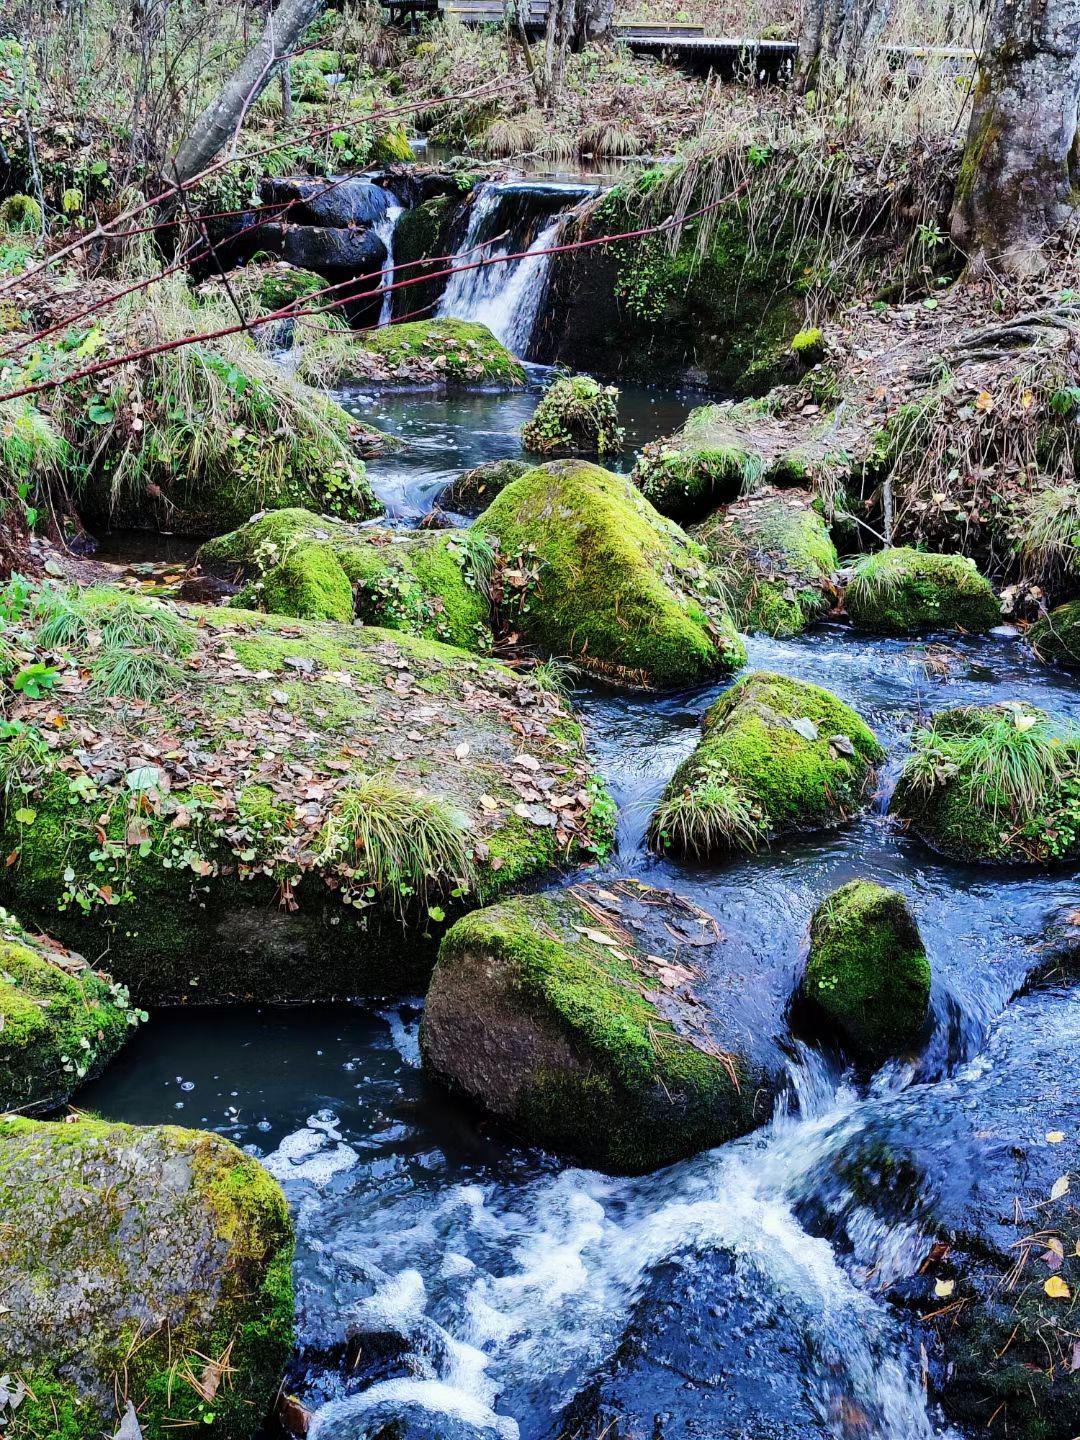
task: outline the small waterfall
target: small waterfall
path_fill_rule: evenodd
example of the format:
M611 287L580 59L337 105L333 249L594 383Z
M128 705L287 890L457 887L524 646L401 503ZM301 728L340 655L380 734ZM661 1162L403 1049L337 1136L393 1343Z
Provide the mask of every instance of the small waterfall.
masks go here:
M471 204L466 232L454 260L462 266L483 259L499 261L507 255L520 254L520 259L462 270L451 276L438 306L436 315L484 323L509 350L527 360L534 326L546 292L551 256L544 252L556 245L569 213L583 199L596 193L597 187L552 183L495 182L482 186Z
M398 218L403 212L402 206L392 202L387 208L383 215L373 226L374 232L382 241L386 248L386 257L380 273L380 288L387 287L392 283L394 266L393 237ZM390 323L392 316L393 293L387 288L382 293L378 325L384 326Z

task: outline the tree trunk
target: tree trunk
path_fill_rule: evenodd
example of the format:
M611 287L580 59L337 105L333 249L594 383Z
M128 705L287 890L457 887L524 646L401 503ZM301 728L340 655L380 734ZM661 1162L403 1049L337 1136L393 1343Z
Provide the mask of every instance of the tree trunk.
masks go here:
M1016 274L1032 273L1042 267L1041 245L1076 211L1072 199L1071 157L1077 136L1077 115L1080 98L1080 0L994 0L975 92L972 116L952 213L952 237L976 268L988 266Z
M222 90L198 118L169 166L168 181L182 183L203 171L238 131L248 111L268 83L281 59L292 52L306 29L321 12L327 0L283 0L270 14L262 38L249 52Z
M804 0L797 67L800 91L814 88L821 82L842 84L856 76L880 41L892 8L893 0Z

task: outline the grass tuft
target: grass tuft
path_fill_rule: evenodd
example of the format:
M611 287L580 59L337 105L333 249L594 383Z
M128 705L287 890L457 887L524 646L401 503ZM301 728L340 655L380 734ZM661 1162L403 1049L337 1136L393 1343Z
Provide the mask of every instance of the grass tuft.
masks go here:
M655 813L649 827L649 843L658 851L674 850L678 854L703 860L729 849L751 851L757 848L762 832L760 817L735 785L724 775L717 775L692 787L686 786L678 793L664 800Z

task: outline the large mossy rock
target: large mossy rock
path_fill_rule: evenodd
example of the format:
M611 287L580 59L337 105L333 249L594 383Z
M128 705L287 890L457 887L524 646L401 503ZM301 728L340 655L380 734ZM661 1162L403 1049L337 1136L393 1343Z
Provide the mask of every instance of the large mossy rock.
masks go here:
M796 635L832 608L838 558L829 531L809 492L765 490L745 498L720 511L690 533L705 546L730 596L736 621L741 629L779 636Z
M531 453L550 457L580 454L602 456L617 451L622 444L623 432L618 422L618 390L616 386L604 385L586 374L557 378L542 397L533 415L522 429L522 448Z
M259 1432L287 1363L293 1337L292 1228L283 1193L257 1162L217 1135L170 1127L137 1128L84 1119L72 1123L0 1120L0 1209L4 1239L0 1252L4 1368L9 1390L23 1386L26 1392L5 1435L70 1440L114 1435L130 1401L146 1440L165 1440L175 1433L208 1433L225 1440L247 1440Z
M931 848L951 858L974 863L1035 864L1071 860L1080 854L1080 732L1020 703L981 707L962 707L941 712L913 737L913 752L905 764L891 802L891 811Z
M742 678L711 706L702 720L704 736L691 756L678 767L649 826L655 848L701 859L719 856L733 850L749 850L785 835L831 828L845 823L865 806L883 749L857 713L828 691L812 684L765 672L755 672Z
M519 478L533 468L533 462L513 459L486 462L465 471L439 493L437 503L440 509L467 516L477 516L510 482Z
M525 374L519 361L499 342L488 328L481 323L448 318L402 322L364 332L356 337L366 350L381 361L389 379L405 383L439 381L458 384L517 388L524 384Z
M0 837L9 860L0 877L0 899L85 951L108 952L111 972L142 1001L300 998L414 989L428 972L442 919L611 842L611 804L585 757L582 735L564 701L499 664L400 632L293 620L226 609L177 609L94 590L73 598L46 593L19 633L24 651L58 667L64 724L56 727L57 696L6 696L17 732L0 745L8 799L0 812ZM129 636L138 622L152 651L129 646L120 665L110 647L116 606ZM44 648L41 635L58 614L70 638L61 654ZM138 697L115 691L133 678L155 682Z
M356 620L476 650L489 649L489 606L486 589L494 556L479 534L471 531L396 531L361 528L295 509L269 513L202 547L197 558L204 569L248 581L238 601L249 608L260 606L273 613L309 619Z
M689 988L695 971L707 973L722 940L716 923L686 901L634 881L515 898L463 918L445 936L427 999L421 1041L425 1064L441 1081L512 1124L526 1139L620 1173L646 1171L745 1133L768 1118L776 1084L743 1026L700 1005Z
M801 983L801 999L858 1062L875 1067L886 1059L913 1050L925 1030L932 974L918 927L903 894L868 881L855 880L840 888L819 906L812 920L809 956Z
M29 933L7 912L0 908L0 1111L46 1112L67 1102L78 1086L100 1073L123 1045L139 1015L131 1009L124 989L113 984L107 975L93 970L82 957L42 936Z
M547 654L570 659L587 671L622 682L656 688L689 686L732 670L745 661L745 651L709 573L704 550L655 511L628 479L582 461L556 461L536 468L507 486L477 521L475 527L499 540L504 610L526 640Z
M899 635L948 630L982 634L1001 622L1001 607L989 582L980 574L972 560L962 555L938 555L901 546L862 557L855 567L844 594L845 608L854 626L878 633Z
M1071 669L1080 669L1080 600L1072 600L1054 609L1034 623L1028 631L1027 640L1041 660Z

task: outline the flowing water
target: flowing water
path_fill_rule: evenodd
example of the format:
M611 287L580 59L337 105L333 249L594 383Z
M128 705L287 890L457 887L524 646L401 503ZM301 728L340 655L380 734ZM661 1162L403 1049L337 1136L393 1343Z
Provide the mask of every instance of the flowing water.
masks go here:
M259 1155L282 1183L296 1215L299 1346L289 1386L313 1413L313 1440L600 1440L614 1412L632 1416L636 1434L656 1440L928 1440L954 1434L927 1400L919 1339L881 1295L881 1284L914 1273L931 1232L924 1212L951 1174L972 1185L990 1162L976 1141L982 1106L1011 1107L1025 1076L1047 1077L1080 1040L1080 1003L1063 991L1009 1004L1033 968L1042 935L1077 898L1069 873L978 870L944 863L896 832L885 810L911 727L932 710L957 704L1019 699L1080 720L1080 697L1065 678L1037 666L1014 632L944 643L867 639L836 625L788 641L751 639L749 663L824 684L862 712L891 752L876 806L848 829L702 868L658 860L643 845L648 815L670 774L695 743L700 715L723 686L658 698L587 686L575 698L600 766L619 805L619 852L612 869L676 888L716 915L773 1025L797 979L810 917L822 897L856 874L898 887L913 900L934 972L933 1033L919 1060L885 1067L868 1085L843 1072L837 1060L784 1033L791 1082L772 1122L756 1134L641 1179L610 1179L522 1146L427 1085L418 1061L419 1000L284 1009L188 1010L157 1015L81 1103L111 1118L212 1127ZM348 393L356 412L408 440L410 448L370 467L392 516L414 520L461 467L520 453L516 436L546 377L534 370L523 394ZM886 1188L874 1203L853 1197L844 1166L881 1136L894 1151L921 1156L912 1197ZM633 390L623 395L628 452L679 425L694 396ZM492 317L501 301L478 284L468 304Z

